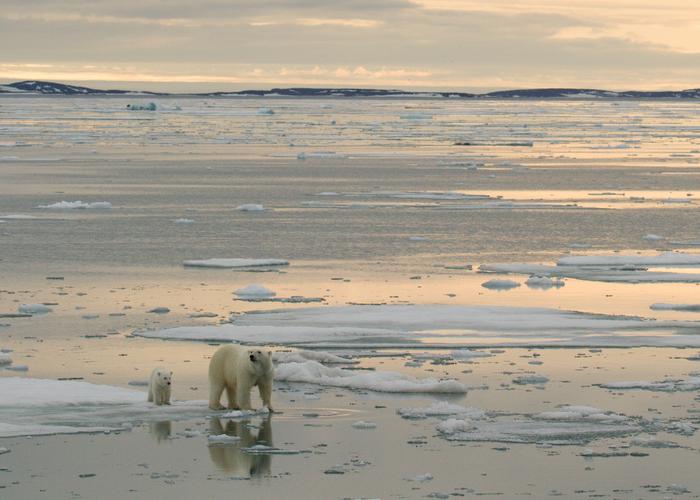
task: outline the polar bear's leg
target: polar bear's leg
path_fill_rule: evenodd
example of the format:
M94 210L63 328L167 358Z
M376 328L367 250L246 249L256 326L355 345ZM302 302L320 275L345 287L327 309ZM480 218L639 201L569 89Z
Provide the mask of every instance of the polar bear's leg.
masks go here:
M238 406L236 392L236 386L234 385L227 384L226 387L228 403L228 408L233 410L238 409Z
M154 391L152 383L149 386L148 398L148 402L154 402L154 395L153 393Z
M220 399L223 391L224 390L224 386L222 382L214 381L210 381L210 391L209 408L213 410L220 410L224 408L220 403Z
M241 377L237 382L236 392L238 407L242 410L252 410L250 399L250 387L241 380L245 377Z
M163 403L167 405L170 405L171 393L171 387L169 386L168 385L164 391L163 402Z
M273 411L271 403L272 388L272 384L266 381L259 381L258 386L259 392L264 406L266 407L271 411Z

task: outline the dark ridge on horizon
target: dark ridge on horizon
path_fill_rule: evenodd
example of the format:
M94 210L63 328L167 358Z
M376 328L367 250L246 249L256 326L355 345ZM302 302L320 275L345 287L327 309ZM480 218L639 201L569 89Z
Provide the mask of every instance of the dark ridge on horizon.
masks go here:
M105 90L46 81L29 80L0 85L0 94L30 94L53 95L126 95L224 97L382 97L422 97L471 99L488 98L519 99L578 98L612 98L652 99L658 98L671 99L700 99L700 88L677 91L610 91L598 89L564 88L543 88L504 90L478 94L462 92L428 91L407 91L395 89L329 88L296 87L284 88L274 88L267 90L247 90L226 92L184 93L173 93L111 89Z

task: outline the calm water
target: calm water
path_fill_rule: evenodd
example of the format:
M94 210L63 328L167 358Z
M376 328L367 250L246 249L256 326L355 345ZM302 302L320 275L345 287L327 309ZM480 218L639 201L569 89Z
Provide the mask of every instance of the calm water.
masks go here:
M217 324L232 312L309 306L233 301L232 291L251 283L264 284L282 296L322 297L326 304L389 303L533 306L676 320L698 320L698 313L649 310L653 302L698 304L698 284L690 282L639 284L567 279L564 288L543 291L522 286L504 293L479 286L491 277L475 272L480 264L507 262L551 263L570 253L656 253L659 249L697 253L699 248L680 244L700 241L700 111L694 102L379 100L307 99L155 99L159 111L126 111L126 104L149 102L139 98L4 97L0 99L0 313L15 313L20 303L52 303L53 313L29 318L0 318L0 348L11 348L15 364L27 364L27 373L0 370L0 376L80 377L90 382L127 387L160 363L175 369L175 399L204 399L210 344L131 339L133 330L181 325ZM409 421L396 416L396 408L429 405L435 398L504 414L531 415L564 404L586 404L640 418L697 424L697 392L608 391L594 385L617 380L686 379L698 369L688 349L570 349L552 350L510 349L473 363L404 365L415 352L393 352L389 358L360 357L362 367L433 377L452 376L466 384L489 386L457 397L394 395L300 384L277 384L275 397L282 412L269 426L256 417L252 427L234 423L216 430L241 436L245 443L271 440L278 447L306 451L300 455L252 457L238 447L209 449L204 436L217 424L212 419L192 418L155 422L127 416L133 430L121 434L0 439L10 452L0 456L0 498L183 498L202 493L221 499L240 492L245 498L353 498L357 497L416 498L434 494L498 494L503 498L552 496L642 498L700 494L696 435L659 431L657 437L678 443L681 448L632 448L626 437L573 446L446 441L436 433L436 419ZM283 258L292 264L278 272L256 273L182 268L182 260L217 257ZM111 203L112 209L51 209L38 206L77 201ZM544 386L512 385L514 376L542 372L552 380ZM647 455L585 458L588 447L597 452L640 451ZM376 422L377 429L357 430L350 425L359 420ZM248 203L265 205L262 213L235 210ZM425 483L405 480L426 472L435 478ZM213 318L189 318L193 311L213 311ZM170 307L170 315L148 314L156 306ZM698 267L662 270L698 273ZM323 473L337 465L345 474ZM535 353L544 364L529 364Z

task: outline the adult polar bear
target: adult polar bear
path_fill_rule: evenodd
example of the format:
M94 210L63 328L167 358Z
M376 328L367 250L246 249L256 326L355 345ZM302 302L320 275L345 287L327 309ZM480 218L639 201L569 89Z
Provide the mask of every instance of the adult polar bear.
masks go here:
M209 366L210 396L209 407L214 410L220 410L224 408L220 402L222 392L226 389L229 409L251 410L250 393L253 386L258 386L262 403L272 412L271 397L274 371L271 351L265 352L255 349L249 349L234 344L220 347L212 356Z

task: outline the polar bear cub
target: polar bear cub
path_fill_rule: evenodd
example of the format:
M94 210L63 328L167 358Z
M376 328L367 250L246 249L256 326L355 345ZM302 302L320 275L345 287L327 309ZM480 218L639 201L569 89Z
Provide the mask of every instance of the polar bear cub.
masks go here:
M150 375L148 401L152 402L156 405L170 405L172 376L172 372L163 368L155 368Z
M274 371L271 351L264 352L256 349L250 349L237 345L227 345L219 348L212 357L209 366L210 396L209 407L214 410L224 409L220 402L221 395L226 389L229 409L251 410L250 392L253 386L257 386L263 403L269 410L273 411L271 403L272 386Z

